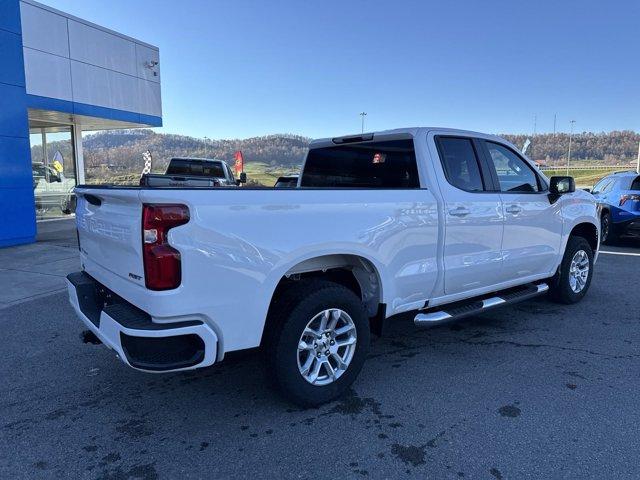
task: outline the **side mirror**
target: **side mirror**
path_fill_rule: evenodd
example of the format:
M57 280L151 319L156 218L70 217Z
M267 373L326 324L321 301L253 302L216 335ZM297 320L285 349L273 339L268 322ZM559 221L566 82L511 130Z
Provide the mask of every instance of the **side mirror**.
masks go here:
M235 180L237 185L244 184L247 182L247 176L245 172L241 172L239 176L239 179Z
M553 176L550 180L549 193L556 195L561 195L569 193L575 192L575 181L573 177L567 176Z

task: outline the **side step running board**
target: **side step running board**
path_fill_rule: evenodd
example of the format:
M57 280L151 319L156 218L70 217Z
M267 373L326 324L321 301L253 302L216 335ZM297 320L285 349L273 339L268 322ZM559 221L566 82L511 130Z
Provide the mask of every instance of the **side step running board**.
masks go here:
M455 303L434 308L417 314L414 320L415 326L433 326L459 319L472 315L483 313L493 308L526 300L542 294L549 290L549 286L545 283L539 283L513 289L506 290L487 296L482 296Z

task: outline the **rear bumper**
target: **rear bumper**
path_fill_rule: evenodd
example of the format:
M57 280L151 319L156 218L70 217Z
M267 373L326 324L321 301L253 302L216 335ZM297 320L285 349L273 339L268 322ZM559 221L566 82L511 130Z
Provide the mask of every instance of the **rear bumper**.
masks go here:
M621 227L629 227L638 228L640 225L640 212L630 211L615 207L611 207L611 218L614 225Z
M67 284L70 303L83 323L109 348L115 351L120 359L133 368L150 372L163 372L188 370L212 365L216 361L218 340L214 331L202 321L195 319L179 319L170 323L155 323L148 314L115 294L84 272L76 272L67 276Z
M624 221L612 224L612 228L614 228L617 235L622 235L627 234L632 235L636 235L640 234L640 218L636 218L635 220Z

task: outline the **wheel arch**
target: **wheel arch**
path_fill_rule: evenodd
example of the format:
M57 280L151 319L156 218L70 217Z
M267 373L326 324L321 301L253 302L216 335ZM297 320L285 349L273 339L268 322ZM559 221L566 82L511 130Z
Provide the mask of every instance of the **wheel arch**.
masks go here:
M599 244L599 228L594 223L590 222L582 222L575 225L570 232L569 236L578 236L584 238L590 245L594 253L597 252Z
M272 293L269 305L269 312L271 312L273 305L286 289L294 286L296 282L318 279L324 279L344 286L354 292L362 301L369 316L377 322L382 322L385 315L385 310L383 301L382 278L380 270L372 260L358 254L348 253L336 253L319 255L301 260L289 268L279 279ZM269 328L274 319L268 314L264 325L262 339L266 338L264 332ZM381 330L381 326L375 326L372 319L372 330Z

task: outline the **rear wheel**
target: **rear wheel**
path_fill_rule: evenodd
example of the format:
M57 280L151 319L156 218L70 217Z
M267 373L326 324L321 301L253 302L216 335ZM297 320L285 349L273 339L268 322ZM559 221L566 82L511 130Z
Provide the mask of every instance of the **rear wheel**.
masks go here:
M582 237L572 236L568 241L560 268L553 280L551 284L551 293L554 300L566 304L572 304L581 300L589 289L593 273L593 251L588 241Z
M270 312L269 331L265 332L266 338L265 349L268 371L277 386L287 398L303 406L316 406L335 399L351 385L359 373L368 353L370 334L368 317L360 299L349 289L341 285L326 281L309 281L294 286L279 299Z

